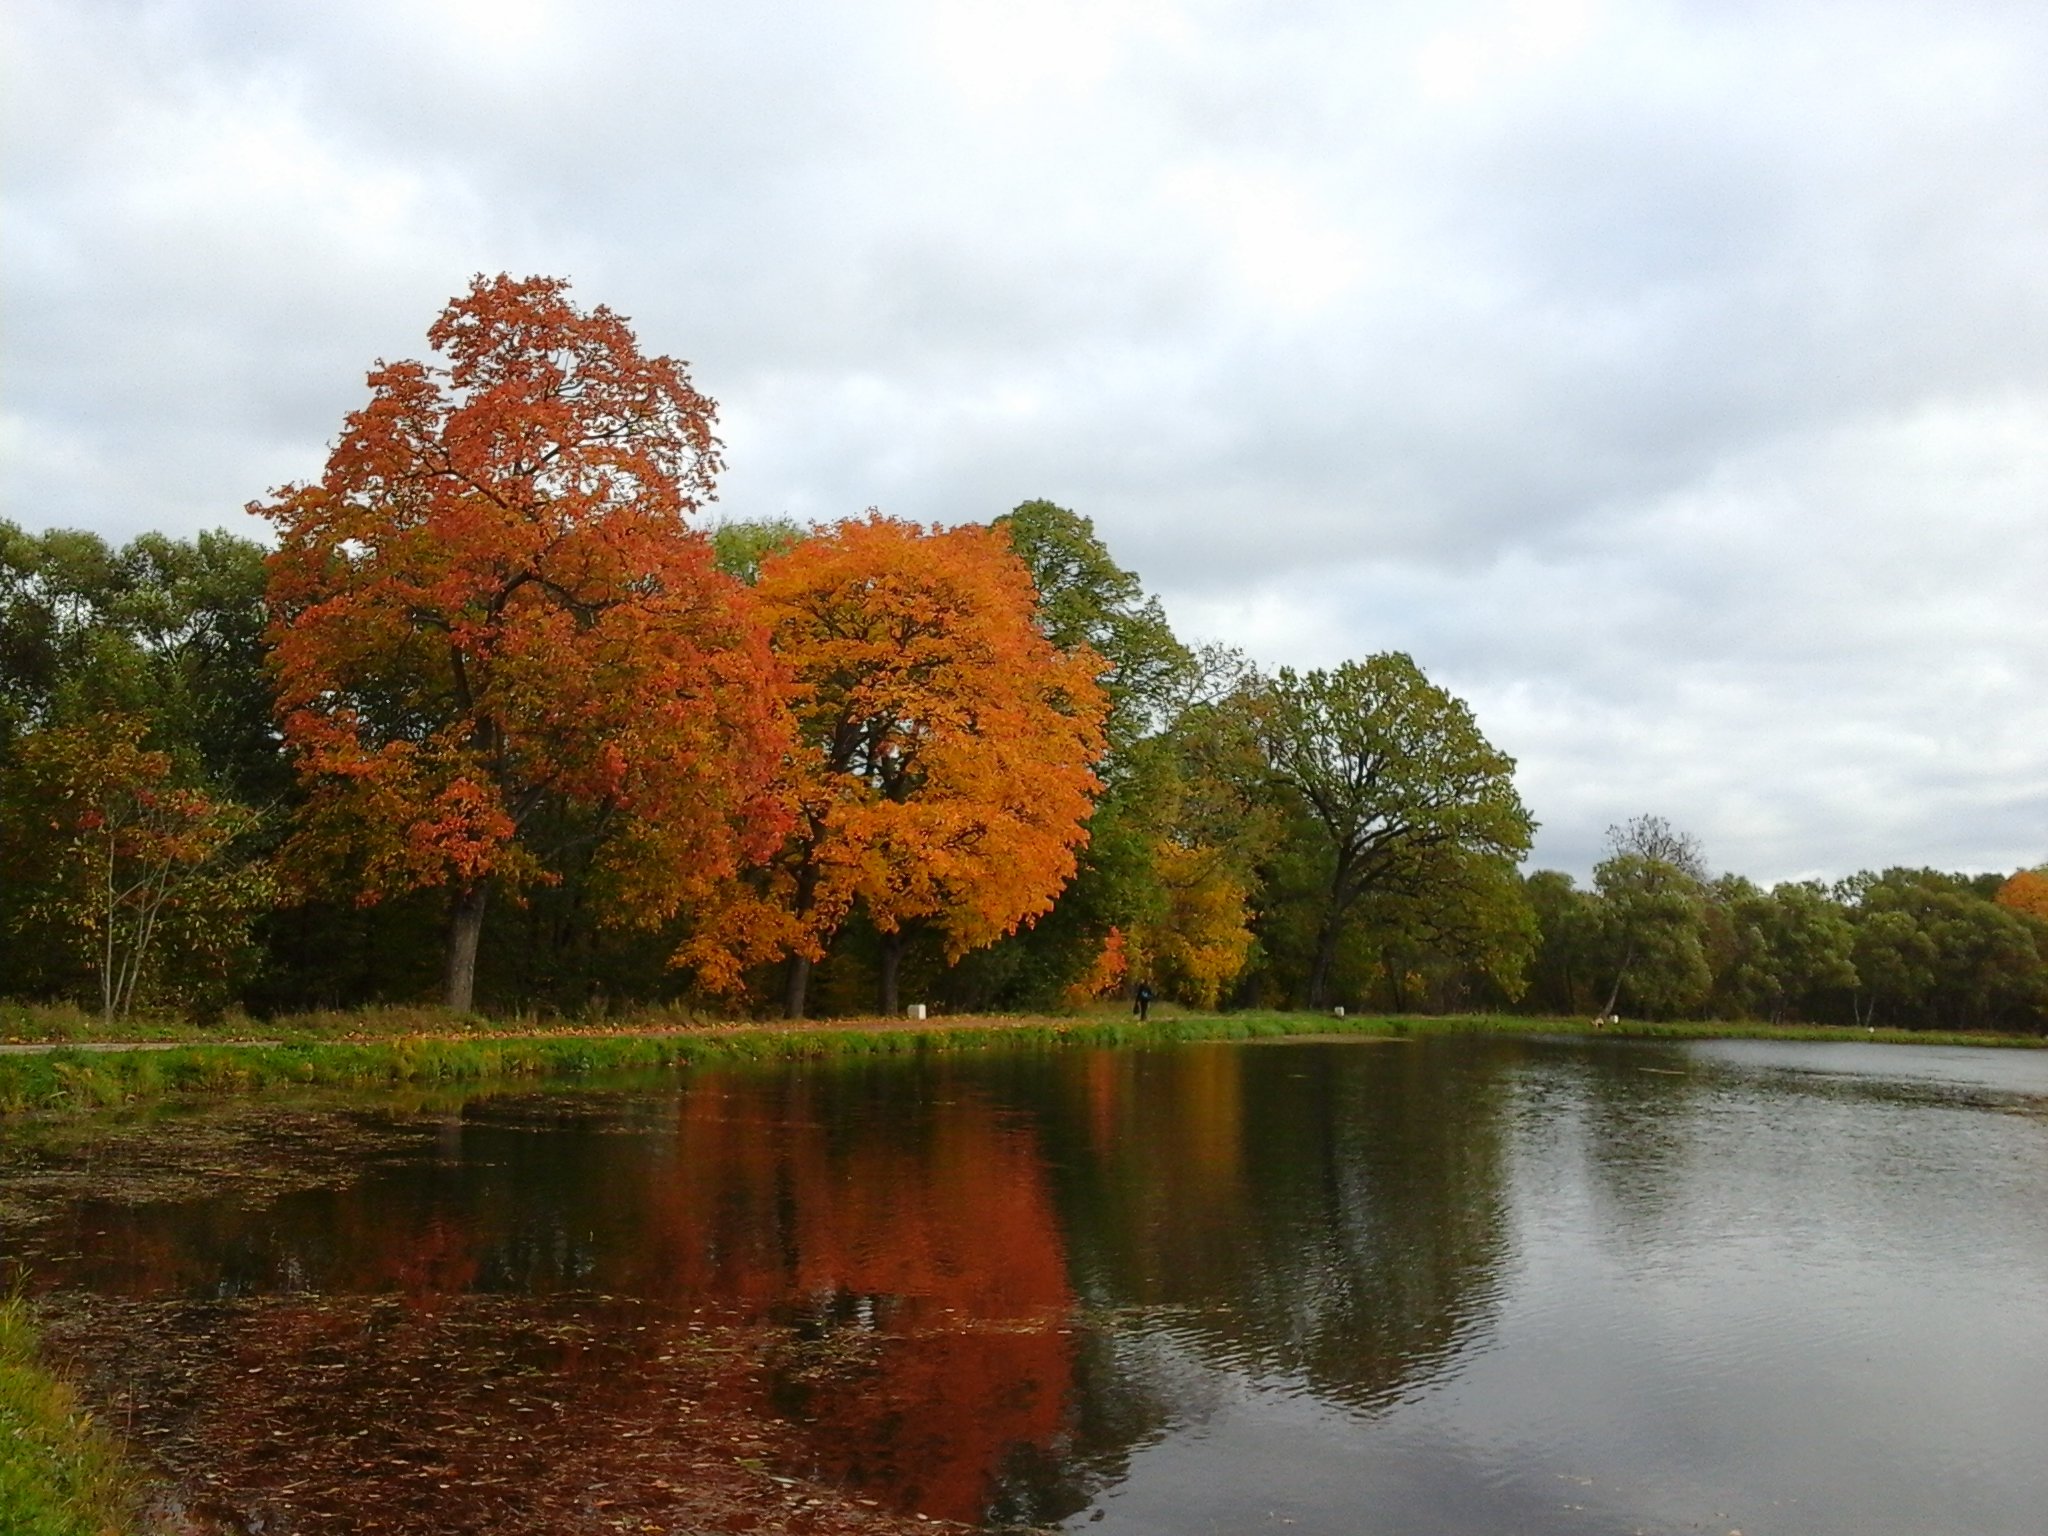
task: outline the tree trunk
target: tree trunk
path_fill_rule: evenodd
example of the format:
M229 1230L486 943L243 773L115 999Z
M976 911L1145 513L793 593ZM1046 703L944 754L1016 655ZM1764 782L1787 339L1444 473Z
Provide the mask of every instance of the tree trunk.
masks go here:
M792 954L789 959L786 974L784 1013L786 1019L799 1019L804 1018L808 984L811 970L811 961L804 956Z
M1319 930L1308 986L1307 1005L1310 1011L1319 1011L1324 1007L1331 973L1333 969L1339 939L1340 919L1333 915Z
M1328 888L1324 915L1318 929L1315 952L1308 985L1307 1007L1312 1011L1320 1011L1327 1003L1330 979L1334 968L1345 916L1349 908L1361 893L1360 874L1354 866L1353 855L1340 848L1335 869Z
M472 1010L477 956L488 891L487 884L479 884L456 893L450 918L444 976L444 1004L452 1010L465 1013Z
M899 989L900 963L907 944L907 934L900 927L897 931L881 934L880 983L880 1011L884 1018L894 1017L900 1010Z
M1623 958L1606 1002L1601 1011L1599 1017L1604 1018L1615 1016L1619 996L1627 971L1633 960L1633 944L1625 949Z
M104 886L101 977L103 1004L103 1022L110 1027L115 1022L118 987L116 972L118 902L116 897L114 844L110 836L107 840L107 853Z

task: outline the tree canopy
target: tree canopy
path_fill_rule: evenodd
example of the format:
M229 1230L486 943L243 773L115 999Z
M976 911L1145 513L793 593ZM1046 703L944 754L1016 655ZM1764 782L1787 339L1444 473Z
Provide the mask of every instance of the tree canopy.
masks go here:
M775 515L702 524L722 465L714 405L675 358L645 352L622 316L576 304L559 278L477 277L427 329L428 359L376 363L318 478L253 506L276 529L275 551L221 532L110 543L88 532L0 528L0 994L129 1009L281 1011L441 996L448 1004L598 1012L645 1003L853 1012L913 996L948 1009L1085 1007L1144 983L1161 1003L1745 1017L1927 1028L2048 1029L2048 868L1953 873L1898 867L1769 888L1710 870L1699 840L1656 814L1621 821L1586 885L1557 870L1520 871L1534 832L1508 757L1485 738L1470 708L1398 652L1270 675L1229 649L1189 644L1090 517L1040 497L984 522L929 528L880 515L808 527Z
M1510 869L1527 853L1535 826L1513 786L1513 761L1485 740L1466 705L1432 683L1406 654L1386 653L1324 671L1297 672L1283 667L1263 693L1258 727L1269 776L1299 802L1316 892L1313 950L1304 990L1308 1007L1322 1007L1346 921L1366 895L1403 890L1422 898L1434 856L1456 855L1501 861Z
M382 363L369 375L370 403L350 414L320 482L287 487L253 509L274 523L281 543L270 564L271 635L280 717L306 792L291 862L370 899L416 887L444 888L452 898L444 1000L468 1008L487 892L554 878L550 850L531 835L545 808L568 805L587 818L576 833L601 844L626 916L658 919L739 870L784 830L770 784L782 751L781 681L738 583L715 569L709 539L684 521L711 494L719 462L713 408L673 358L643 356L624 320L603 307L578 310L559 279L478 278L427 332L447 363Z
M797 744L785 776L795 828L745 900L698 936L697 962L710 934L744 930L758 959L777 951L790 956L784 1008L794 1017L805 1011L809 969L856 906L884 937L882 1005L893 1010L895 968L904 934L917 925L935 929L952 959L986 945L1047 910L1073 873L1095 791L1106 701L1095 680L1103 663L1085 647L1058 649L1036 626L1030 576L999 534L975 525L933 530L872 515L825 529L762 562L757 593L776 655L790 672Z

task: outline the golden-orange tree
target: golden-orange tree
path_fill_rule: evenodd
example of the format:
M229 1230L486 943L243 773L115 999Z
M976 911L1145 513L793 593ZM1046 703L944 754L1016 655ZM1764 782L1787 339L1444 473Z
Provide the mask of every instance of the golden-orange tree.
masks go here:
M643 355L624 319L603 307L579 310L558 278L477 278L427 332L445 363L381 363L369 374L370 402L350 415L319 483L286 487L252 508L278 527L268 591L280 717L307 796L286 864L304 883L339 882L363 900L418 887L446 888L451 899L444 1000L458 1010L472 1005L478 937L490 891L553 878L553 853L532 835L542 812L595 843L615 915L658 922L779 844L786 821L772 776L788 741L780 677L742 586L715 570L709 539L684 521L712 494L719 458L712 402L693 388L681 362Z
M895 1011L897 966L907 933L923 924L941 932L949 959L989 944L1046 910L1072 873L1095 793L1106 701L1097 681L1101 660L1085 647L1063 653L1039 632L1031 577L1001 533L974 524L935 530L874 515L824 530L763 562L756 591L778 655L791 672L799 743L789 771L797 825L777 857L697 940L712 962L735 948L724 935L744 931L756 960L789 957L785 1011L802 1015L810 971L849 914L860 906L884 938L880 1005Z
M1995 898L2000 905L2048 922L2048 866L2038 869L2020 870L2001 886Z

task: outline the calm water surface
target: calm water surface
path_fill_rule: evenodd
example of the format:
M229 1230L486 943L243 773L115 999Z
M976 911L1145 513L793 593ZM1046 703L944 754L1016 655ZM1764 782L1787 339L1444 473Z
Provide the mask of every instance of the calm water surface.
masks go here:
M366 1435L363 1461L524 1499L517 1482L627 1484L704 1401L762 1427L747 1469L915 1516L1115 1533L1667 1532L2038 1536L2048 1525L2048 1053L1743 1043L1441 1041L1228 1045L701 1073L660 1088L339 1107L266 1121L259 1141L285 1170L267 1178L246 1132L209 1142L205 1119L179 1126L184 1178L139 1177L136 1153L16 1142L0 1190L0 1233L105 1391L148 1338L188 1337L214 1374L180 1394L171 1369L133 1366L121 1407L138 1437L202 1465L236 1381L278 1381L260 1401L282 1446ZM350 1529L348 1515L295 1507L291 1455L243 1449L232 1476L265 1478L263 1530ZM535 1428L525 1471L459 1453L465 1430L542 1422L593 1427L572 1445ZM730 1359L687 1347L715 1324L744 1344ZM477 1530L513 1526L472 1501ZM439 1403L440 1419L406 1418L415 1399ZM421 1513L412 1530L473 1528Z

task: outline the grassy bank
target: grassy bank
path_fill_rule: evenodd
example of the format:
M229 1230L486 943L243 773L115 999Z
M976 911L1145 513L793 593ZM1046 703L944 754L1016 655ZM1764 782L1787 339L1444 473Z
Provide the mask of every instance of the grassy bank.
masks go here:
M44 1053L0 1055L0 1111L94 1107L183 1093L246 1093L278 1086L373 1086L573 1077L599 1073L855 1055L888 1055L1072 1046L1133 1046L1298 1036L1408 1037L1479 1033L1513 1036L1597 1033L1590 1023L1505 1016L1335 1018L1298 1012L1168 1016L1143 1024L1119 1013L1077 1018L987 1018L908 1023L874 1020L788 1025L680 1025L660 1018L608 1026L506 1027L422 1011L408 1015L411 1033L378 1034L375 1016L337 1016L318 1031L283 1023L279 1043L238 1043L215 1039L150 1050L90 1050L66 1045ZM1597 1032L1605 1037L1666 1039L1753 1038L1782 1040L2040 1046L2040 1038L1694 1022L1626 1024ZM333 1038L328 1031L351 1017L364 1025L355 1038Z
M135 1485L113 1445L78 1407L69 1387L49 1375L38 1362L35 1336L25 1303L12 1297L0 1299L0 1530L11 1536L113 1536L128 1529Z
M1012 1019L901 1025L878 1021L793 1027L616 1028L554 1032L417 1034L360 1040L292 1039L276 1044L205 1043L146 1050L91 1050L66 1045L47 1052L0 1056L0 1111L103 1106L179 1093L238 1093L284 1086L377 1086L577 1077L601 1073L815 1059L827 1056L922 1054L1085 1044L1105 1046L1327 1032L1332 1021L1302 1016L1245 1016L1164 1021ZM1345 1033L1388 1033L1399 1027L1387 1021L1351 1020L1340 1023Z

